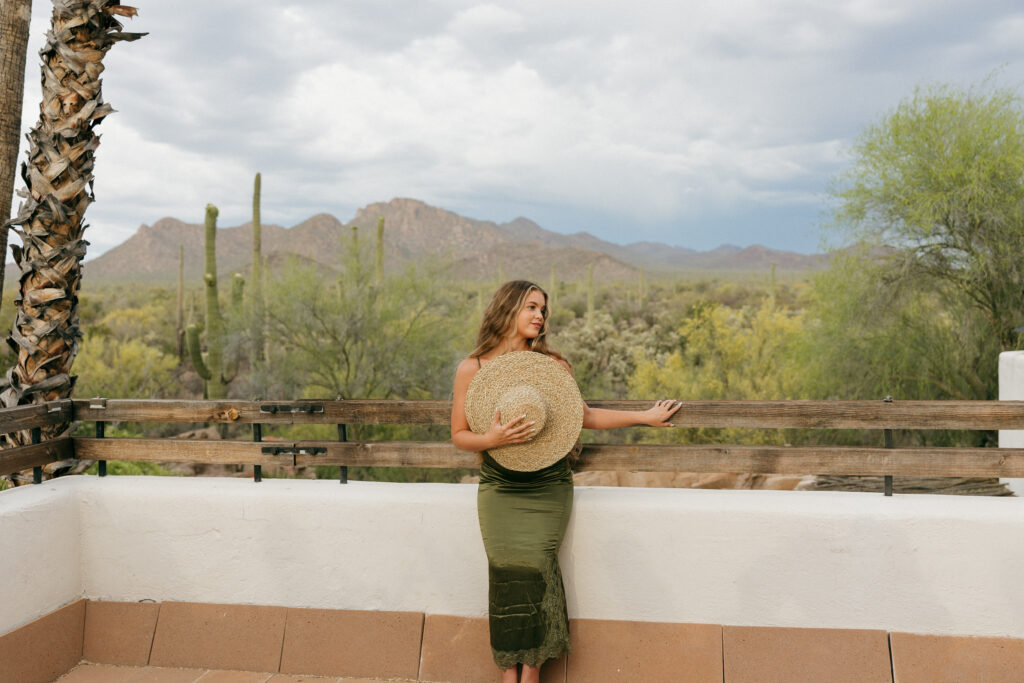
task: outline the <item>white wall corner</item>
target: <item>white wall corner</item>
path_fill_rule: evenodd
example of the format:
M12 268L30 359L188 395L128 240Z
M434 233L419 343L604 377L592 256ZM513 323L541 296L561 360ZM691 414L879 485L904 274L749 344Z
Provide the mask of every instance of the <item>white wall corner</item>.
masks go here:
M998 366L999 380L999 401L1024 401L1024 351L1008 351L1000 354ZM999 430L998 442L1000 447L1007 448L1024 448L1024 429L1020 430ZM1024 479L1002 479L1017 496L1024 496Z

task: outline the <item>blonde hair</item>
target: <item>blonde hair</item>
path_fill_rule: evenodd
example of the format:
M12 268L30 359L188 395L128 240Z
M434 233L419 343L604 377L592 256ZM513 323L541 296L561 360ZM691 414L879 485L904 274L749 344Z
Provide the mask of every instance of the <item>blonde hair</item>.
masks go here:
M505 283L499 287L492 297L484 313L478 333L475 349L470 353L470 357L477 358L495 348L514 332L518 315L522 310L531 291L539 291L544 296L544 306L542 312L544 321L537 337L526 341L530 350L564 360L566 358L547 345L548 320L550 316L547 293L538 285L532 282L523 280L514 280Z

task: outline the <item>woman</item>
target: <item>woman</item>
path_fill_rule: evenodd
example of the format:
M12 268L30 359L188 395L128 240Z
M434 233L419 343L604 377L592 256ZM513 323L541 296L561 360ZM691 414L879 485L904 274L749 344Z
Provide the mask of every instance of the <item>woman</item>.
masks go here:
M537 284L519 280L500 285L485 311L473 353L459 364L454 381L451 434L455 447L483 454L478 499L478 514L489 566L489 613L492 653L502 673L502 683L515 683L520 680L517 665L522 665L522 683L538 683L542 662L569 652L568 620L557 554L572 510L573 486L568 454L553 465L534 472L513 471L498 464L486 451L502 446L525 443L532 438L535 426L521 415L505 420L496 412L487 433L474 433L469 427L465 409L466 392L475 375L487 362L512 351L535 351L556 359L571 376L572 366L547 344L547 295ZM583 404L583 427L593 430L638 425L665 427L680 404L665 399L646 411L623 411L592 409Z

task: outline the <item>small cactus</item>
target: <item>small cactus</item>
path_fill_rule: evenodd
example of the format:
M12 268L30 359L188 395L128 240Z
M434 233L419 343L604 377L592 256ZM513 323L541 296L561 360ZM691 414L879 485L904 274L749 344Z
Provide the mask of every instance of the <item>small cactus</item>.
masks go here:
M555 294L555 265L552 263L550 270L549 284L548 289L548 298L547 307L550 315Z

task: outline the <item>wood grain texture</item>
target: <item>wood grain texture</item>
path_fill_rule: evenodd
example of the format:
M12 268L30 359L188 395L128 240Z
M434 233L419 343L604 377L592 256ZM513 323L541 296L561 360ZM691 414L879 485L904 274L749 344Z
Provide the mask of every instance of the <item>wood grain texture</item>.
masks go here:
M263 454L262 449L271 445L280 449L286 448L292 445L284 442L262 443L256 442L171 439L73 437L75 456L82 459L136 461L175 462L198 462L218 464L257 464L261 465L292 464L292 456Z
M789 447L718 445L680 445L670 446L648 445L585 445L576 470L668 471L746 473L926 476L1017 477L1024 475L1024 449L948 448L877 448L826 446Z
M71 400L67 399L36 405L28 405L9 408L0 408L0 433L9 433L39 427L55 426L71 422L73 418L73 406Z
M727 428L874 429L962 429L971 430L1024 429L1024 401L900 401L889 403L881 401L684 401L672 420L677 428ZM113 399L102 400L74 399L74 418L83 421L176 422L226 422L280 424L417 424L448 425L452 402L444 400L405 401L395 400L218 401L148 400ZM644 410L654 405L653 401L588 401L589 407L618 410ZM323 412L296 412L314 406ZM276 412L261 412L261 407L275 406Z
M0 450L0 476L46 464L75 457L73 450L73 443L71 437L64 437L40 443Z
M185 400L75 399L75 419L82 421L175 422L207 422L281 424L449 424L452 402L440 400L413 401L393 400L351 400L253 401L219 400L215 401Z
M714 445L586 445L575 468L579 471L596 470L803 474L990 477L1024 477L1024 449L932 448L793 447ZM224 464L389 466L439 468L476 468L479 462L475 453L458 450L449 442L346 442L325 441L275 442L207 441L160 439L126 439L74 437L75 455L84 459L206 462ZM277 455L262 452L267 447L279 449Z

